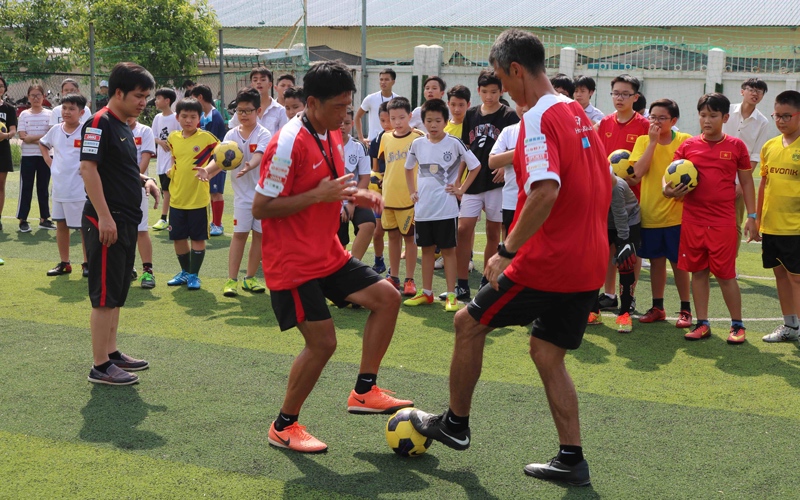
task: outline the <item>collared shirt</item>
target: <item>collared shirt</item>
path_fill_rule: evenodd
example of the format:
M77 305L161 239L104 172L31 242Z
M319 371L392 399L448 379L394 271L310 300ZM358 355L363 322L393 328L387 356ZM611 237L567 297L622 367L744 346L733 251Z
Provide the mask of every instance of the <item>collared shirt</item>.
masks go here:
M587 116L592 122L597 123L605 116L604 113L597 108L590 104L584 109Z
M258 120L260 124L270 132L270 134L274 136L288 121L288 117L286 115L285 107L278 103L275 99L271 99L270 105L263 109L262 113ZM240 125L238 115L234 113L233 117L229 123L229 127L232 129Z
M771 137L775 135L776 131L771 129L770 121L756 108L749 117L745 118L742 116L741 109L742 103L731 105L728 121L723 126L723 132L728 135L741 139L747 147L751 162L759 162L761 151L764 145Z

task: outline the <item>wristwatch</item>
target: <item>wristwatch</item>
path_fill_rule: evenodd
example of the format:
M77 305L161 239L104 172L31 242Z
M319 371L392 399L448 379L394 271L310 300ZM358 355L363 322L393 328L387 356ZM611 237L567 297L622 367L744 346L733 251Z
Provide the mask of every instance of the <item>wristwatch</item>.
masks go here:
M750 213L746 215L748 216L747 217L751 219L756 219L757 215L757 213Z
M497 251L498 255L499 255L504 258L511 259L512 259L516 256L516 252L510 252L506 249L505 245L502 241L498 246Z

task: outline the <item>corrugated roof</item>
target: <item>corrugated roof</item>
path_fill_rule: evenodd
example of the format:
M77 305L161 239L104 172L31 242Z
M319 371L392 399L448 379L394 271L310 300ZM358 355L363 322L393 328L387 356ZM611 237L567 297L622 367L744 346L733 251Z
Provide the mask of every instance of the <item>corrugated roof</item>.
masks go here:
M500 27L578 27L601 26L619 27L674 26L800 26L800 0L760 0L754 1L732 0L653 0L635 3L617 0L574 0L566 3L562 0L494 0L490 4L472 0L415 0L399 3L382 0L367 0L367 25L373 27L435 27L454 26L477 27L485 26ZM272 27L291 26L302 16L302 0L209 0L224 27L268 26ZM361 0L308 0L308 25L314 27L361 26Z

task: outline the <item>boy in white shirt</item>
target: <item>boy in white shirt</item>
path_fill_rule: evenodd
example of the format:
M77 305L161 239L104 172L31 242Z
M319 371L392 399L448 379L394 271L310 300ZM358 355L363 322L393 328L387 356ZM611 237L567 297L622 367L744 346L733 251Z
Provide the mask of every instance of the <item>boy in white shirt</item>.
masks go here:
M277 133L288 121L284 106L271 97L270 93L273 86L273 75L271 71L265 67L258 67L251 70L249 77L251 87L259 92L261 99L261 111L258 116L259 123L273 135ZM241 124L237 114L228 123L229 128L233 128Z
M152 241L149 234L147 193L143 186L141 204L142 218L138 227L137 244L143 267L143 271L140 281L140 287L151 290L156 285L153 273L152 257L153 257ZM133 134L137 152L137 160L141 173L147 175L150 161L155 153L155 142L153 132L151 128L138 122L135 118L129 118L127 122L131 129ZM132 271L132 280L138 279L135 267ZM154 209L158 208L158 200L155 200Z
M182 129L172 108L178 96L174 90L167 88L161 88L155 92L155 106L161 112L154 117L152 124L152 129L157 147L157 154L156 171L161 186L162 196L162 212L159 221L151 227L159 231L169 227L167 216L169 209L169 184L170 180L167 173L172 168L173 160L167 139L170 133Z
M605 115L598 109L591 104L591 99L596 90L596 82L589 76L580 75L575 78L573 98L582 105L587 116L594 124L598 123Z
M62 99L61 114L63 121L50 129L38 142L43 160L50 169L52 181L53 217L57 227L56 238L60 261L55 267L47 272L47 276L59 276L71 273L72 269L69 256L70 229L80 229L82 214L86 198L84 183L80 174L81 128L81 115L87 101L85 97L78 94L69 94ZM84 277L88 276L88 270L85 244L82 244L83 248L82 272ZM50 158L50 150L54 152Z
M27 97L31 107L20 114L17 128L19 136L22 141L21 152L19 199L17 211L17 218L19 222L19 232L31 232L27 219L31 206L34 183L36 188L40 217L39 227L45 229L55 229L55 225L50 221L49 196L50 171L39 147L38 142L50 129L50 122L51 110L43 108L43 102L45 94L44 86L38 84L32 84L27 91Z
M495 173L495 181L499 178L504 179L504 186L502 190L502 209L503 239L507 236L515 215L518 196L518 187L512 161L519 133L520 124L516 123L503 129L491 151L488 164L490 169ZM522 117L525 110L517 106L515 110L518 116ZM502 178L498 172L502 168Z
M431 76L425 80L423 88L423 94L426 101L434 99L443 99L445 94L446 84L444 80L437 76ZM410 126L418 129L424 132L427 132L421 114L421 106L419 106L413 110L410 122Z
M416 245L422 248L422 267L423 289L412 298L405 301L404 305L413 306L430 304L434 301L432 287L436 246L440 249L443 257L447 289L445 311L455 312L459 309L455 293L456 271L455 249L457 241L459 211L457 197L461 197L477 176L481 163L469 149L457 138L444 132L449 116L448 106L442 99L432 99L423 104L420 112L429 134L413 140L406 159L406 179L414 206ZM459 174L465 166L470 172L461 184ZM419 163L418 173L415 177L414 168Z
M341 244L344 248L349 242L349 222L352 221L354 227L355 239L351 248L351 255L361 261L375 233L376 217L372 210L364 207L359 207L345 202L343 205L340 229L338 235ZM369 189L371 173L370 158L366 148L362 142L353 139L351 135L353 127L354 110L349 107L341 128L344 144L344 158L345 174L352 173L359 189Z
M53 126L57 125L63 121L62 112L63 98L68 95L73 94L80 94L79 83L75 80L71 78L65 78L61 84L61 90L62 104L59 105L52 109L52 113L50 119L50 125ZM88 106L84 106L80 121L81 124L85 123L92 115L91 111Z
M390 68L385 68L379 75L379 84L381 90L365 97L360 107L356 113L354 120L355 127L359 140L364 143L369 147L372 140L376 138L383 129L380 122L380 107L383 102L387 103L399 95L392 91L396 78L396 72ZM362 123L363 115L368 113L368 124L369 128L367 137L363 134Z

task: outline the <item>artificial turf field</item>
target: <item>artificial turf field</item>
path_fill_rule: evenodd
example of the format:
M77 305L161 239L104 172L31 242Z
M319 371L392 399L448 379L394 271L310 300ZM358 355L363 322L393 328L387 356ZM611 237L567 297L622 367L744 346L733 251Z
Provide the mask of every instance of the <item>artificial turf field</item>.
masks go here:
M764 344L759 338L777 326L781 315L771 271L760 268L760 245L743 243L738 265L749 342L740 346L727 346L728 314L712 279L711 311L713 338L690 344L671 323L639 325L628 336L615 332L612 315L605 313L605 325L589 327L581 348L568 355L567 363L579 392L584 449L592 471L592 488L570 488L526 477L521 470L527 462L547 460L556 453L558 441L540 382L527 351L527 330L520 327L497 330L487 337L483 373L475 394L471 423L474 442L469 450L459 453L436 442L421 458L403 459L390 452L382 433L387 417L348 415L345 402L357 374L365 310L333 310L338 332L338 349L304 408L300 421L330 446L327 454L307 456L267 446L267 430L281 403L290 364L303 345L298 331L279 332L267 295L222 296L232 224L232 192L228 188L225 225L228 235L210 240L201 275L204 289L193 292L165 285L179 267L166 232L152 232L157 288L145 291L134 284L120 319L120 349L150 361L151 369L140 373L141 384L128 387L95 386L86 380L91 361L88 289L79 272L52 279L44 275L58 260L54 231L38 230L21 235L14 220L19 173L9 174L0 248L0 372L0 498L436 498L797 498L800 485L797 469L800 414L800 351L795 344ZM439 412L447 408L447 378L453 338L452 317L438 300L433 307L402 307L395 336L381 370L379 384L413 400L420 409ZM644 312L650 305L649 275L644 269L637 291L638 310ZM670 279L665 300L668 316L675 317L679 300ZM72 262L80 262L80 239L72 235ZM443 275L437 271L434 292L443 291ZM35 204L29 219L35 229L38 210ZM478 234L475 247L482 251L484 239ZM480 274L470 274L474 292Z

